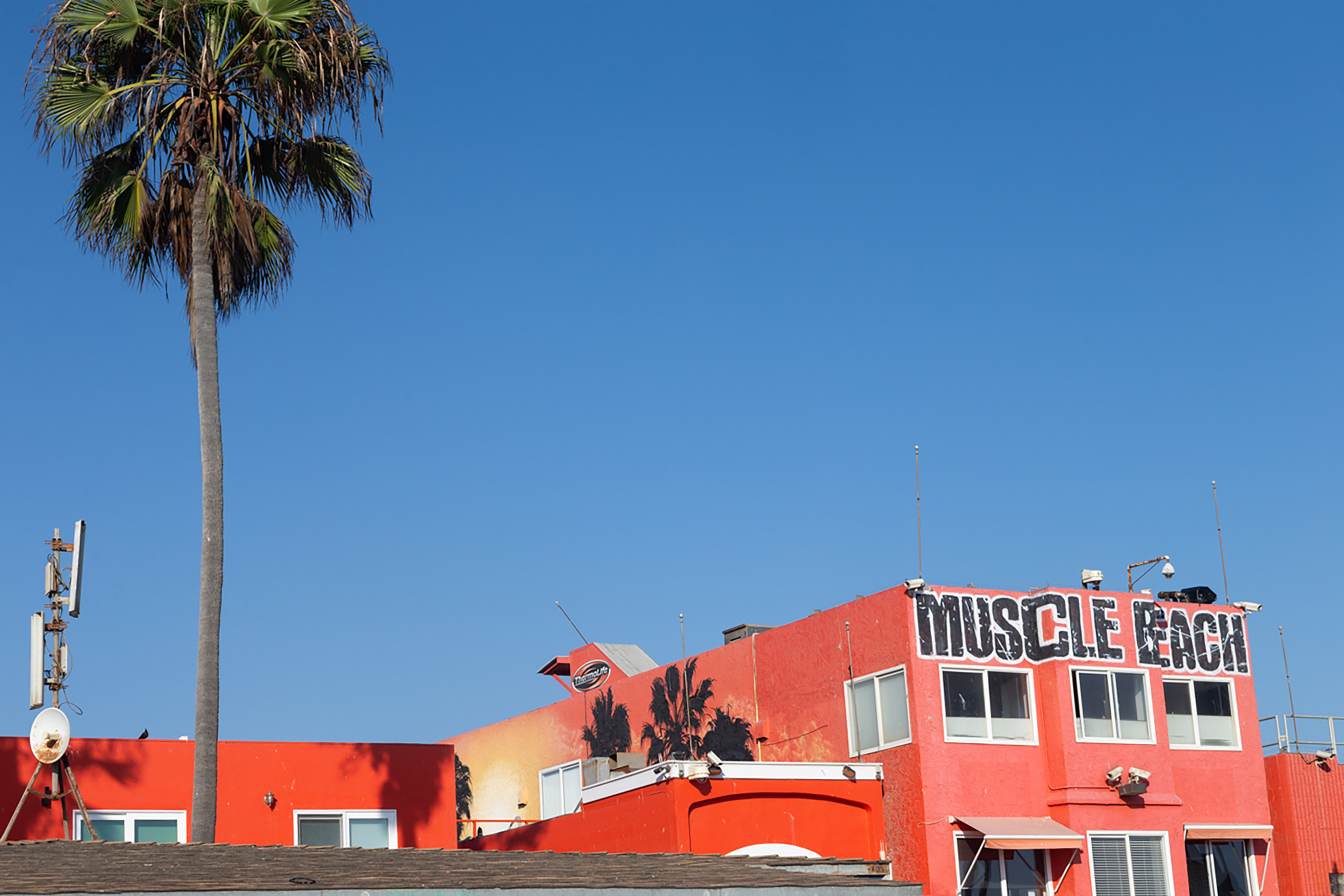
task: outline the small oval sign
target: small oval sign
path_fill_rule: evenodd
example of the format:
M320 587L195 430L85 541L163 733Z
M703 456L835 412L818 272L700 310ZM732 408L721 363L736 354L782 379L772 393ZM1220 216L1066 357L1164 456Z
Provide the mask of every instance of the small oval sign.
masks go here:
M604 683L610 674L610 667L608 663L602 660L591 660L580 667L571 677L571 684L577 691L587 691L598 687Z

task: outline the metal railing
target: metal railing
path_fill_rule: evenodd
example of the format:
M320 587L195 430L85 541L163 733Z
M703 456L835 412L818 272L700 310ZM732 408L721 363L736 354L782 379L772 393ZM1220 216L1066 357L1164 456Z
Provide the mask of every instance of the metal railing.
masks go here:
M1268 753L1308 753L1327 749L1338 755L1339 744L1344 741L1344 727L1337 728L1337 724L1344 725L1344 716L1308 715L1287 713L1259 718L1263 752ZM1273 722L1273 740L1267 740L1268 725Z

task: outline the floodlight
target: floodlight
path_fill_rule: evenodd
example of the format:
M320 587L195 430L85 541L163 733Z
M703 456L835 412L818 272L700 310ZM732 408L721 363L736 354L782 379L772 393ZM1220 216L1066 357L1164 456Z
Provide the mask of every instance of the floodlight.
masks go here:
M1160 571L1161 575L1166 578L1169 579L1173 578L1175 574L1175 568L1169 559L1162 567Z

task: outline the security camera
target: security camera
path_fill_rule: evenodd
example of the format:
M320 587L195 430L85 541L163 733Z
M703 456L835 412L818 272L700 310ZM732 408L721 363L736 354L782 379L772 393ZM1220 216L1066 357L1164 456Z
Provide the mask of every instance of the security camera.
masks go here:
M1315 756L1318 761L1324 763L1336 758L1336 751L1333 749L1323 749L1316 751Z
M1135 767L1130 767L1129 772L1130 780L1134 780L1147 782L1151 777L1151 773L1150 771Z
M1168 559L1162 567L1160 571L1162 576L1168 579L1174 578L1175 572L1175 567Z
M1251 601L1239 601L1233 603L1233 606L1247 613L1254 613L1259 612L1262 608L1262 604Z
M904 587L908 594L912 595L925 589L926 581L922 578L912 578L907 580L903 583Z
M1102 571L1093 569L1082 569L1080 575L1081 583L1085 588L1089 587L1095 590L1099 590L1104 577Z
M718 766L722 764L722 760L720 758L713 750L707 752L706 758L712 766Z
M1123 767L1114 767L1106 772L1106 784L1113 787L1117 786L1121 783L1124 772Z

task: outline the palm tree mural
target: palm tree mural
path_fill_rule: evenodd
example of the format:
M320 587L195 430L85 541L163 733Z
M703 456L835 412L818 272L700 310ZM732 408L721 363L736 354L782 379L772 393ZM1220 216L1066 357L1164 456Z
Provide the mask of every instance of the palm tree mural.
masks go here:
M703 742L703 746L706 753L712 752L725 761L753 761L754 757L751 750L752 735L749 721L741 717L735 716L721 708L716 708Z
M628 708L625 704L615 704L612 690L608 688L605 694L599 693L591 708L592 722L583 729L582 738L588 744L590 757L605 757L629 750L631 745L631 735Z
M455 790L456 801L457 835L460 841L462 837L464 828L462 820L471 816L472 793L471 770L458 756L454 754Z
M647 759L649 763L675 758L689 758L702 755L701 731L708 701L713 695L713 679L707 678L696 684L695 679L697 660L693 658L686 662L684 674L675 663L666 668L664 676L653 680L649 710L651 721L644 724L641 733L641 743L647 745Z

